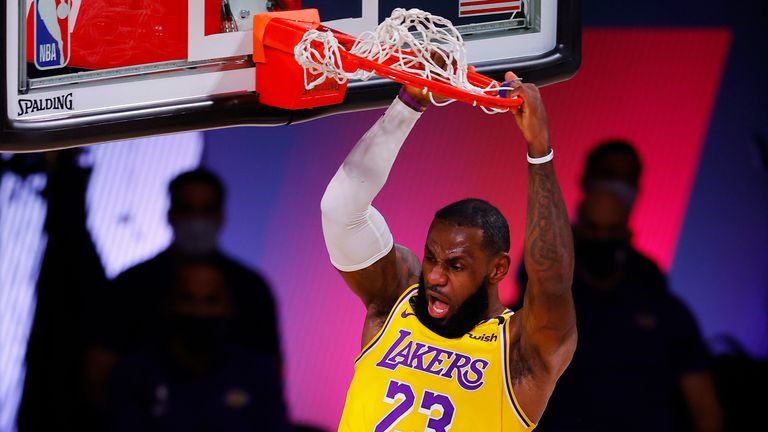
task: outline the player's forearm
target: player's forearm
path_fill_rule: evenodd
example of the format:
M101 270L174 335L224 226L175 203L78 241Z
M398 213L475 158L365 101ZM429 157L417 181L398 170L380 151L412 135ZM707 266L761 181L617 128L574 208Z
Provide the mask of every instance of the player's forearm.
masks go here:
M396 99L385 113L366 133L358 142L350 152L329 184L325 192L324 200L332 195L342 194L346 204L356 207L365 206L371 203L383 186L393 165L399 151L406 138L418 119L420 114L412 110ZM324 210L331 210L335 211L339 208L326 209L324 205Z
M420 116L397 99L385 113L357 143L330 182L321 201L323 232L332 263L341 271L353 271L365 268L387 253L392 248L393 242L392 236L382 216L370 204L384 185L398 153L408 134Z
M420 116L421 115L406 106L397 98L378 121L371 127L350 152L340 168L351 180L359 182L355 185L354 192L358 193L365 199L372 199L382 188L388 176L398 154L405 140Z
M534 282L529 288L541 291L535 294L559 295L569 291L572 283L574 254L572 234L567 212L555 174L552 161L542 164L528 164L528 201L524 258L526 270L530 281Z

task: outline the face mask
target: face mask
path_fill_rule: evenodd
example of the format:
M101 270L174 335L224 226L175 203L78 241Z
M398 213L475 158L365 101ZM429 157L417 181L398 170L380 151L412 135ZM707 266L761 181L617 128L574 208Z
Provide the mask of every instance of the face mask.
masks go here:
M182 252L188 255L204 255L213 252L217 247L218 243L219 225L207 219L199 218L179 221L174 225L174 243Z
M626 263L626 259L628 243L626 239L593 239L581 238L577 236L575 239L575 249L576 265L592 276L601 279L605 279L614 275L622 269Z
M611 192L617 195L624 202L628 209L632 208L636 200L638 192L636 188L621 181L613 181L606 180L602 181L591 181L587 183L587 190L591 191L602 190Z

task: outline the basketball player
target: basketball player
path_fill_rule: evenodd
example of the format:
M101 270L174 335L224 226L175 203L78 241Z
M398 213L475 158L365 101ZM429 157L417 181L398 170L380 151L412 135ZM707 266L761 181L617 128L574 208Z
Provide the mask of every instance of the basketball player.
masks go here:
M422 265L411 250L395 244L383 217L371 204L385 182L401 145L429 102L417 89L404 88L391 106L354 147L327 187L321 203L324 236L332 263L366 307L361 353L355 361L355 370L339 427L339 431L531 431L541 416L557 380L571 360L576 344L575 312L570 288L573 274L573 243L568 218L553 168L547 117L536 85L520 83L510 71L505 78L516 88L506 97L520 96L525 103L511 114L497 116L502 127L515 120L528 146L529 175L525 265L530 276L523 307L515 314L501 306L497 288L510 269L508 224L500 211L485 201L468 198L438 210L426 236Z

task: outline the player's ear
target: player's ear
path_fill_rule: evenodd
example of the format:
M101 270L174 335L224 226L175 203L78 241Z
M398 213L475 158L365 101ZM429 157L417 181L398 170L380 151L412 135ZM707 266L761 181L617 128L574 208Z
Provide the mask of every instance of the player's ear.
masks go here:
M489 273L489 281L492 283L498 283L508 274L511 263L511 259L507 253L500 253L492 259L490 272Z

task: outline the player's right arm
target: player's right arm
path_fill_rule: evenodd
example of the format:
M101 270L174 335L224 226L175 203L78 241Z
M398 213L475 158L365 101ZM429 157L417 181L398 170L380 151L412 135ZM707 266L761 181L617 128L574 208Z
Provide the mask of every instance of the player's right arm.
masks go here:
M375 335L398 297L408 286L413 257L411 252L404 248L395 247L393 237L382 215L372 206L372 202L385 183L399 150L421 114L397 98L384 114L357 143L346 158L328 185L321 201L322 225L326 245L332 263L352 290L364 303L367 313L363 335L363 346Z

